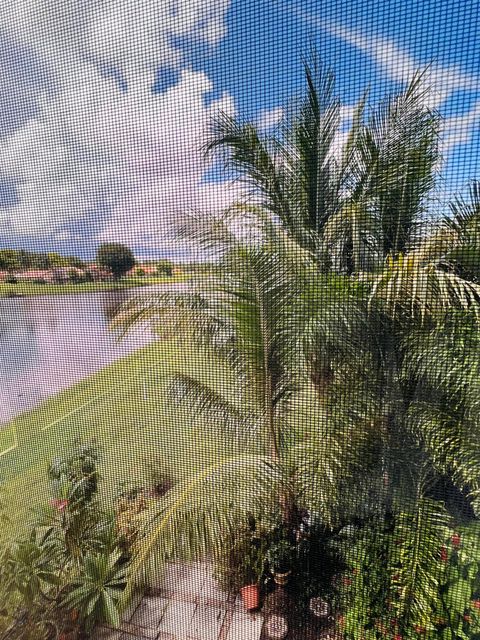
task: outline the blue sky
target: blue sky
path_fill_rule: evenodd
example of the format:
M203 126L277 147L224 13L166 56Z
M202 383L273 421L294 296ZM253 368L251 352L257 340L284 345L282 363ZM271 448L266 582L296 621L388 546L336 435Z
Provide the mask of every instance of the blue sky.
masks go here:
M302 88L301 57L314 42L323 60L336 71L339 96L346 107L354 104L368 85L372 101L400 87L414 68L431 63L437 107L446 118L444 135L446 162L440 183L442 197L461 188L480 174L480 70L478 66L479 17L477 1L427 0L327 0L315 1L273 0L174 0L167 6L164 0L80 0L61 3L57 0L15 0L0 20L0 72L5 80L0 105L0 245L92 255L99 241L116 239L131 244L139 256L188 256L191 251L168 236L176 221L192 208L206 211L227 206L238 193L204 162L198 151L212 114L221 109L259 121L274 118Z

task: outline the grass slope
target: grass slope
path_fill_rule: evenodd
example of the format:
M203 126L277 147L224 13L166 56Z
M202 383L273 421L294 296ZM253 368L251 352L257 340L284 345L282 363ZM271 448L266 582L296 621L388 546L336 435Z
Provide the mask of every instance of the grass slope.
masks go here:
M38 408L21 415L8 424L5 438L9 443L15 428L18 447L0 457L0 476L4 481L8 513L12 520L5 533L21 530L25 524L30 510L45 502L48 495L48 489L45 471L50 460L64 450L77 437L84 439L95 438L102 451L101 472L104 478L102 485L103 499L109 502L121 481L141 484L152 477L152 472L166 470L178 480L232 450L234 446L208 432L208 425L192 420L168 399L168 386L172 375L177 372L199 376L206 382L215 379L228 388L228 373L219 365L206 360L201 352L168 342L158 342L147 346L113 364L49 399ZM236 393L232 384L231 393Z

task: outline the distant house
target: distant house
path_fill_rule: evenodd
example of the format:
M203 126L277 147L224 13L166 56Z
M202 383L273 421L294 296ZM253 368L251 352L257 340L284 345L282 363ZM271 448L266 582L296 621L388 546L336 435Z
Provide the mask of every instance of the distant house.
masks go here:
M53 271L46 269L32 269L28 270L15 272L14 277L19 281L37 281L54 282Z
M95 281L99 281L108 280L112 279L113 276L111 271L107 267L100 266L94 263L86 265L85 271L89 272Z
M51 270L51 281L57 283L64 283L70 280L71 278L72 267L58 267ZM75 272L81 273L81 271L76 268Z
M127 272L126 276L133 276L137 275L138 271L143 272L143 274L148 276L150 275L154 275L157 273L157 269L156 265L147 264L141 265L143 264L137 264L131 269Z

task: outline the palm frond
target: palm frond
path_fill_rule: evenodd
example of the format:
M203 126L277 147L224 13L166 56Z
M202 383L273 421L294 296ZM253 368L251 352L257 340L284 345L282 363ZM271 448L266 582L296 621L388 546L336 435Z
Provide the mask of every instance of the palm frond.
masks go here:
M456 308L468 311L478 311L480 306L480 286L453 273L442 269L434 261L425 261L423 248L404 255L400 255L396 258L388 257L384 271L377 276L364 278L373 281L370 300L378 299L384 302L389 310L394 316L399 309L406 311L411 315L419 317L423 320L427 316L438 316Z
M210 132L210 138L204 147L205 155L222 154L223 160L226 169L233 171L234 177L242 182L247 190L247 196L280 219L282 223L291 233L295 232L290 212L289 202L285 192L285 179L283 173L282 149L280 143L274 138L266 138L259 133L255 126L247 122L241 122L222 112L212 122Z
M158 576L167 561L174 558L193 559L221 552L223 541L227 535L231 535L240 522L244 522L249 514L259 516L278 504L278 498L283 479L281 472L268 457L243 454L222 460L202 470L167 493L160 503L148 513L136 545L129 571L129 582L125 597L129 597L136 586L143 585Z
M418 71L404 91L387 99L370 117L357 146L364 165L364 173L366 177L363 181L363 199L374 204L382 228L383 256L404 252L414 239L422 215L426 197L434 185L438 156L439 116L426 106L429 89L425 82L425 72Z
M438 590L445 571L445 566L440 557L440 549L442 542L448 535L449 518L442 504L424 497L420 497L412 504L403 506L397 516L395 531L396 544L391 548L389 569L394 578L392 598L398 618L406 620L407 624L417 624L428 629L438 601Z
M468 495L477 514L480 509L480 461L479 428L476 422L458 415L452 410L426 402L416 402L410 407L407 417L407 422L409 429L419 444L426 452L434 468L440 473L452 479L453 483Z
M334 91L334 73L320 63L314 54L310 60L305 61L304 65L306 84L306 95L295 107L295 111L285 124L284 132L289 182L289 198L295 213L298 228L309 229L313 234L312 239L318 241L326 222L337 208L337 185L333 169L333 147L340 124L340 102Z
M211 432L216 432L221 436L228 436L241 443L251 442L253 436L261 440L263 428L263 416L255 411L256 407L247 396L248 391L241 382L236 388L236 392L227 385L226 381L222 378L216 388L188 375L176 375L171 381L169 388L169 397L176 404L183 405L187 407L190 414L207 419L207 429Z

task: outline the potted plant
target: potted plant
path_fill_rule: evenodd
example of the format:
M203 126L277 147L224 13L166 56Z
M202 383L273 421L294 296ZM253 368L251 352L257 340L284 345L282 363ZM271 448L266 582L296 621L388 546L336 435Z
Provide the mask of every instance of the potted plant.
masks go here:
M264 570L264 556L261 546L250 543L245 550L240 569L240 573L243 585L240 590L242 600L246 609L251 610L257 609L259 605L259 583Z
M295 550L293 545L285 539L282 539L271 545L267 552L267 560L276 584L283 586L288 583L291 573L294 560Z

